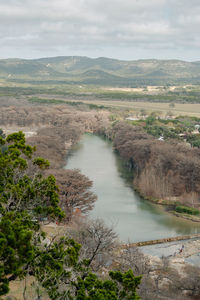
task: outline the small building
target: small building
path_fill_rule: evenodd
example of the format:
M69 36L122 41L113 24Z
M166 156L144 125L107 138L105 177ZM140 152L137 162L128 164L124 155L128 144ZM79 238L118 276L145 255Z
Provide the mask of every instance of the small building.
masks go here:
M136 121L140 119L136 117L128 117L124 119L127 119L125 120Z
M157 139L160 141L164 141L164 137L162 136L161 136Z

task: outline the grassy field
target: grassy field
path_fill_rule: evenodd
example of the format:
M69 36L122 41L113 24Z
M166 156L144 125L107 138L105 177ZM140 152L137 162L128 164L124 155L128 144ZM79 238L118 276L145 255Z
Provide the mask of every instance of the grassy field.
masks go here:
M35 84L31 83L21 82L20 83L6 82L0 79L0 96L6 96L33 95L47 95L49 96L54 95L70 97L74 99L95 100L104 101L108 100L113 101L142 101L160 103L200 103L200 85L180 86L150 86L135 88L121 88L90 85L64 84L57 84L54 81L50 84L47 83L45 84L41 81L36 82Z
M39 102L36 98L45 99L44 104L63 104L71 101L71 105L76 105L76 102L81 102L78 104L85 103L95 109L95 106L102 106L101 109L111 107L126 110L130 110L130 113L137 113L144 109L147 114L156 111L162 117L166 116L170 111L174 116L181 115L187 115L200 117L200 85L174 86L148 86L140 88L110 88L103 86L99 87L92 85L54 84L53 82L51 85L40 83L35 84L7 82L0 78L0 96L5 97L11 97L16 98L17 101L22 103L25 99L39 104Z
M170 107L168 103L156 103L139 101L139 102L127 101L123 101L95 100L87 100L81 99L82 104L83 103L90 104L95 104L95 106L99 106L115 108L120 109L127 109L136 113L138 113L142 110L144 110L148 113L154 112L158 112L159 116L164 116L169 113L169 110L174 116L183 115L184 115L200 117L200 104L194 104L188 103L184 104L180 103L176 103L174 107ZM63 97L59 97L59 99L62 99L62 103L66 102L67 105L69 101L69 99L65 100L65 98ZM73 99L73 103L77 102L78 103L80 101Z
M160 103L140 102L119 101L97 101L96 99L95 104L100 105L108 106L109 107L122 108L126 108L134 111L139 112L143 109L148 113L155 112L159 112L161 116L165 116L170 110L174 116L182 115L186 115L200 117L200 104L175 104L175 107L171 108L168 103ZM82 102L88 103L92 103L92 101L82 100Z

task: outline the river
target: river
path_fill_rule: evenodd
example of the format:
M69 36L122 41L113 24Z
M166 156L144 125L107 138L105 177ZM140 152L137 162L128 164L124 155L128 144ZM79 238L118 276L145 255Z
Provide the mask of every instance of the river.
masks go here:
M143 199L133 190L132 183L130 179L131 173L124 165L122 159L113 151L112 144L101 137L90 134L85 134L79 143L74 146L67 158L66 168L71 169L78 168L93 181L93 190L98 197L94 208L90 215L91 218L101 218L118 233L120 240L127 242L135 242L156 239L165 238L180 235L192 234L200 232L200 224L178 218L164 211L163 207L155 205Z

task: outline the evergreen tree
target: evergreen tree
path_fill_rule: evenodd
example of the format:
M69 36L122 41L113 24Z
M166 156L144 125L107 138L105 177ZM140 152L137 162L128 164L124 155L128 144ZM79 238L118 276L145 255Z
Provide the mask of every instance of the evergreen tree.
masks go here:
M0 145L5 147L3 151L0 147L0 296L7 294L9 291L9 283L17 278L22 279L26 276L32 275L38 284L44 288L52 300L77 299L112 299L140 299L135 292L141 280L141 276L134 277L133 272L130 270L124 273L117 271L109 273L110 278L104 281L98 278L96 274L91 273L88 260L80 261L79 256L80 245L73 240L66 237L62 237L51 241L45 238L45 233L41 231L40 219L44 217L52 221L63 218L64 214L59 207L59 198L55 178L51 175L46 178L42 174L42 170L49 167L49 162L41 158L32 158L35 148L30 146L25 143L25 138L23 132L19 132L10 135L6 138L0 137Z

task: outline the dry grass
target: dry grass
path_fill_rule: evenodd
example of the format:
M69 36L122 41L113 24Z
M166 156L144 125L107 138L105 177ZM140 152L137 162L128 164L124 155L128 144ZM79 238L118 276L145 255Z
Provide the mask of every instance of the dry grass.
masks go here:
M5 299L9 298L7 299L18 300L24 300L23 294L25 285L25 280L16 280L10 283L10 293L0 299ZM34 284L34 277L28 277L27 279L26 286L27 284L26 295L26 299L28 300L32 300L37 298L36 288ZM42 299L45 300L49 300L48 294L47 296L43 290L42 295ZM41 293L41 290L40 291Z
M85 100L81 100L82 102L89 103L94 103L97 105L104 105L108 107L122 108L124 109L125 108L133 110L139 113L141 109L145 109L148 113L155 112L160 112L160 116L164 116L170 111L172 112L174 116L183 115L193 116L200 117L200 104L175 104L174 108L169 107L169 103L160 103L144 102L140 102L120 101L102 101L94 100L96 101Z
M147 94L151 95L169 92L169 91L173 91L178 88L179 90L180 88L180 86L167 86L169 87L163 86L144 86L146 87L134 88L122 88L124 87L111 88L103 87L102 90L107 91L112 91L127 92L131 92L143 94ZM182 88L186 89L196 87L192 85L184 85L186 86L182 86Z
M52 223L45 225L44 223L41 227L41 228L46 234L48 238L54 237L55 236L59 237L63 236L66 232L66 230L67 226L65 225L58 225L54 223Z

